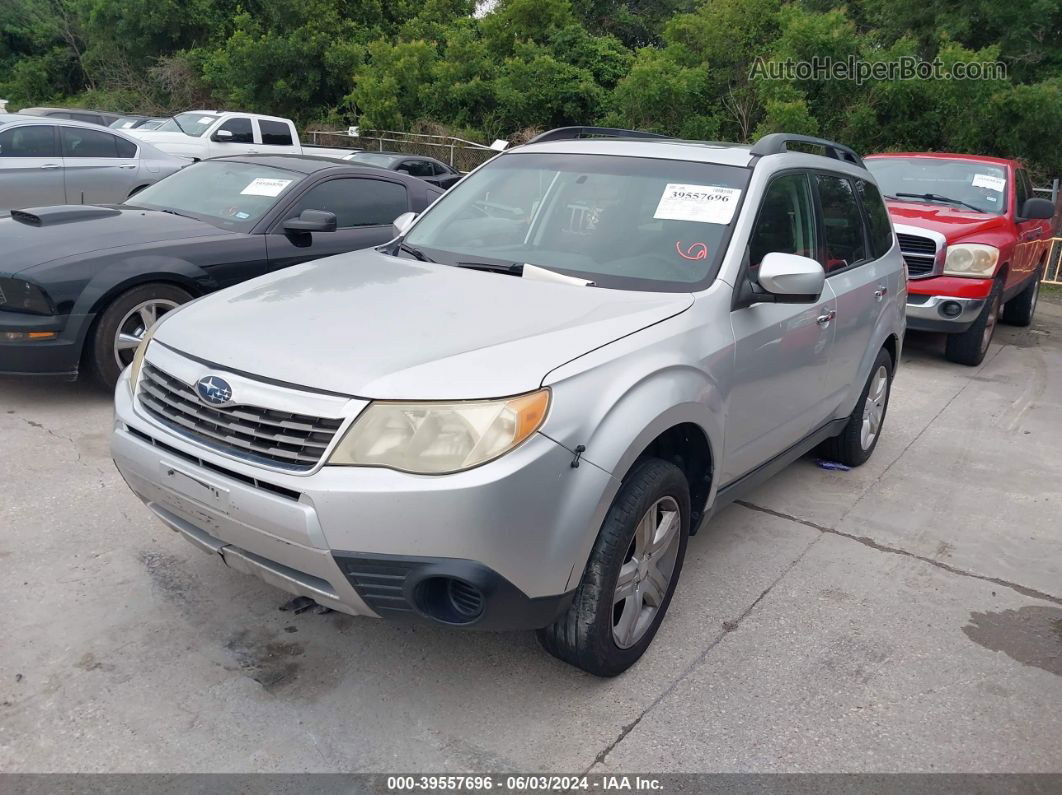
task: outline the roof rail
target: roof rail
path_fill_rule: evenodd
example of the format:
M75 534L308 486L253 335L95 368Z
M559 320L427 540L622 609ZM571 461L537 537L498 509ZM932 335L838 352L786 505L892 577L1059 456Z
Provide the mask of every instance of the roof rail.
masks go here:
M783 133L773 133L764 136L752 146L750 153L755 156L762 156L787 152L789 143L801 143L824 147L826 157L848 162L860 167L864 167L863 162L858 154L850 147L825 139L803 135Z
M537 135L526 143L541 143L549 141L568 140L593 137L666 139L671 137L662 134L650 132L606 127L580 126L572 126L553 129Z

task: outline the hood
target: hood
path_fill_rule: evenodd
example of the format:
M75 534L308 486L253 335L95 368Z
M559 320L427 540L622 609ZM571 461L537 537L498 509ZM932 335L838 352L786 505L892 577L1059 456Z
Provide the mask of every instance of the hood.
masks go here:
M166 153L189 157L193 155L202 153L206 144L206 139L187 135L179 132L131 129L124 132Z
M374 399L470 399L509 396L538 388L547 372L592 350L686 310L694 301L689 293L647 293L566 285L396 258L370 249L288 268L197 300L160 325L155 340L179 351L232 370L315 389Z
M1009 225L1005 216L976 212L949 205L887 200L887 207L890 215L894 222L923 228L943 234L948 242L966 238L977 233L1005 228Z
M205 222L161 212L117 206L98 207L79 205L29 209L16 212L16 217L0 218L0 271L16 273L53 261L100 251L174 240L229 233Z

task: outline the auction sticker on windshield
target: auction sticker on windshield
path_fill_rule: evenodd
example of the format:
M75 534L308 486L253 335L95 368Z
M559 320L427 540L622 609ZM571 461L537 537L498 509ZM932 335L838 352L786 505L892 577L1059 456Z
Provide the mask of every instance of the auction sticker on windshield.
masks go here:
M975 174L972 181L972 186L989 189L994 191L1001 192L1005 189L1006 182L1005 178L982 174Z
M657 219L687 221L728 225L732 219L741 193L741 189L716 186L667 183L653 217Z
M256 178L241 191L241 195L254 195L272 197L278 196L286 186L290 184L292 180L279 179L273 178Z

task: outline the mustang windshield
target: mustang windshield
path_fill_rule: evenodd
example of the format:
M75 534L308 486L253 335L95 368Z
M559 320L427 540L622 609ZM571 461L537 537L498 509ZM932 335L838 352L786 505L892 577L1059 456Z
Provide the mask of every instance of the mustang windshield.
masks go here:
M446 264L490 263L509 266L531 264L588 280L601 287L642 290L679 291L698 289L714 275L726 245L749 174L745 168L694 162L606 155L515 153L503 155L457 184L409 233L404 243Z
M209 222L221 227L242 231L248 229L287 192L303 179L303 175L294 172L262 165L220 160L207 160L189 166L146 188L126 201L126 205L174 212Z
M903 201L923 201L930 204L949 205L961 210L977 210L987 213L1002 214L1006 209L1007 172L1004 167L980 162L946 158L916 157L912 158L882 157L865 159L865 165L874 176L883 195Z

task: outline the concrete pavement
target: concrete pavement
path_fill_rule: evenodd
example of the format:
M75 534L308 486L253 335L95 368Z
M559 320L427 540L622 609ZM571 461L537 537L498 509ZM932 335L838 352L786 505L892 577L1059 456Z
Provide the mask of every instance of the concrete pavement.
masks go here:
M847 473L823 471L805 459L723 514L692 541L675 601L652 649L636 667L616 680L596 680L543 654L530 634L469 634L347 617L279 612L285 595L204 555L158 523L124 486L109 459L110 400L88 385L0 380L0 482L5 487L0 512L0 769L7 771L840 771L1062 771L1062 307L1044 304L1033 329L1001 327L986 364L973 370L944 362L940 337L910 336L880 446L867 466Z

